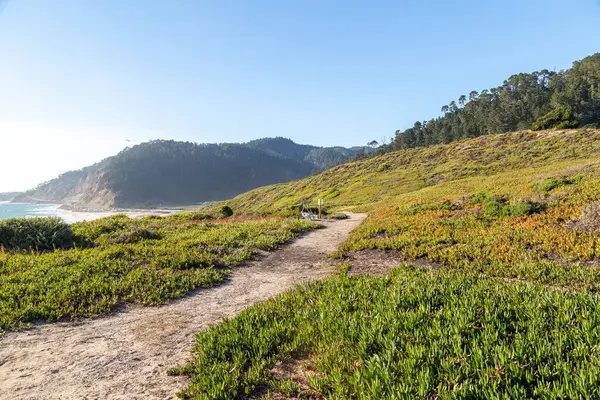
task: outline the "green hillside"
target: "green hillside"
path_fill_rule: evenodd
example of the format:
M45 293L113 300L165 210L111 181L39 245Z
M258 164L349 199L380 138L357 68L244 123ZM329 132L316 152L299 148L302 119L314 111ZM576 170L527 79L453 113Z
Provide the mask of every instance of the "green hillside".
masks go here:
M474 187L473 181L480 182L498 174L505 179L511 180L509 176L501 175L511 171L527 169L528 173L518 173L519 182L536 172L539 167L539 173L563 170L572 164L584 164L593 162L600 154L600 130L586 129L585 130L527 131L487 136L424 148L403 150L336 166L320 174L292 182L262 187L236 197L227 203L240 213L291 214L291 209L303 199L314 205L318 198L323 198L327 209L373 210L379 208L379 203L394 199L399 202L419 199L423 190L433 188L440 198L450 194L456 197L470 194ZM456 184L448 185L459 180L468 187L455 189ZM532 188L523 194L534 195ZM506 187L504 191L514 190L514 187ZM527 182L522 182L523 186L527 187Z
M342 246L340 275L311 284L244 311L240 316L198 335L193 361L175 372L191 376L191 383L181 394L187 398L223 399L249 395L259 398L353 398L376 399L415 398L600 398L600 300L600 239L600 131L589 129L513 133L488 136L427 148L400 151L343 165L299 181L256 189L228 202L236 212L290 214L291 206L304 199L325 198L329 210L346 209L370 214ZM398 260L398 267L382 277L348 275L362 251L373 263L385 252Z

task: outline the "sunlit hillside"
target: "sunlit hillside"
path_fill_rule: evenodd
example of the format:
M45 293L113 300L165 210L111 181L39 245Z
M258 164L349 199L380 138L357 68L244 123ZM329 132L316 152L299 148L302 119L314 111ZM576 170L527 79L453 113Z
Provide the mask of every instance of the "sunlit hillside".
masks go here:
M247 395L257 398L557 398L598 398L600 370L599 303L600 207L600 130L560 130L534 133L522 132L482 137L434 147L401 151L333 168L317 176L290 183L256 189L229 202L235 211L290 214L301 199L325 198L329 210L343 209L368 212L369 216L351 235L334 257L340 259L340 275L302 288L245 311L239 316L199 335L192 363L175 372L189 375L193 381L181 394L190 398L230 398ZM396 260L396 268L381 277L353 275L353 268L361 269L361 259L374 265L381 258Z
M515 181L519 182L519 196L533 196L537 193L528 185L536 180L537 174L559 174L570 167L580 168L597 160L600 155L600 130L587 129L583 130L562 130L535 132L528 131L486 136L432 147L403 150L334 167L320 174L293 182L262 187L241 195L228 202L237 212L291 214L302 198L314 206L318 198L323 198L327 209L375 210L381 206L377 203L393 200L404 202L419 200L428 188L435 188L433 193L426 195L442 197L449 196L457 198L468 194L482 183L482 189L501 179L505 183L496 189L501 193L515 193ZM511 171L519 172L513 175Z

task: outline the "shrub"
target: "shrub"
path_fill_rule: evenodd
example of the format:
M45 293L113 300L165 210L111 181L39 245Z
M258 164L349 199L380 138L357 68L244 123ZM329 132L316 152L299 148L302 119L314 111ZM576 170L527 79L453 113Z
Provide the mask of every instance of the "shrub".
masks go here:
M124 214L120 214L99 219L93 221L79 222L72 225L72 229L74 233L77 246L80 247L87 247L92 246L93 242L103 235L110 234L125 229L131 223L131 219Z
M462 207L461 203L452 202L449 200L445 200L441 202L433 204L418 204L411 207L406 211L406 215L415 215L423 211L455 211L461 209Z
M538 213L543 211L543 206L537 203L530 201L521 201L510 205L508 211L509 216L517 217L526 216Z
M128 244L137 243L143 240L154 240L161 239L161 235L154 231L146 229L138 229L134 230L127 231L123 232L120 232L116 235L108 239L109 244Z
M469 203L474 204L482 204L490 200L492 196L490 193L484 192L479 192L472 194L469 199Z
M544 116L538 119L532 126L532 130L536 131L548 129L560 129L575 128L579 126L579 122L575 118L570 107L558 107Z
M337 220L341 220L348 219L349 217L347 214L338 212L336 212L328 216L329 218Z
M13 218L0 221L0 242L6 250L24 250L35 249L41 251L48 251L56 249L65 249L73 247L74 235L71 227L59 218Z
M390 165L386 163L382 163L384 164L380 164L377 168L377 172L383 172L389 169L390 169Z
M530 215L541 212L543 209L542 205L528 200L516 202L511 204L508 203L508 197L495 195L490 198L483 206L483 212L486 217L490 218L513 217L518 217Z
M233 211L229 206L225 205L220 209L220 213L221 213L223 217L228 218L226 217L230 217L233 215Z
M339 251L335 251L331 253L330 253L328 257L332 259L337 259L339 260L344 258L344 256L343 252L338 250Z
M583 175L577 175L573 177L550 178L533 185L533 188L542 193L545 194L559 187L577 184L583 180Z

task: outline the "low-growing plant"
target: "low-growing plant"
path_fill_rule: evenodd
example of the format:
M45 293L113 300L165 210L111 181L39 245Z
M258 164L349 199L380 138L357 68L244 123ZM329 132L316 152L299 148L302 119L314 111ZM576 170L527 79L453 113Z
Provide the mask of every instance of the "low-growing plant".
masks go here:
M491 193L485 192L479 192L472 194L469 198L469 203L472 204L482 204L487 202L490 201L493 195Z
M461 209L462 208L460 204L456 202L453 202L449 200L445 200L439 203L427 204L418 204L410 207L408 210L404 211L407 215L415 215L421 212L426 211L435 211L444 210L448 211Z
M26 250L49 251L56 249L63 249L72 248L74 241L74 235L71 227L59 218L13 218L11 219L0 220L0 245L6 250Z
M161 235L157 232L152 230L141 228L143 229L137 229L120 232L116 232L106 236L107 243L112 244L130 244L137 243L143 240L157 240L161 239Z
M178 371L190 377L191 383L181 394L184 398L207 399L225 399L251 397L257 388L268 386L281 390L281 383L271 381L269 371L276 362L299 352L309 355L315 373L308 379L315 396L326 398L595 398L600 396L597 379L600 374L599 338L596 332L600 322L600 299L584 293L573 293L517 282L507 282L454 271L424 271L404 265L385 277L352 277L343 275L307 285L245 310L235 318L213 327L197 336L192 362Z
M288 379L278 380L273 379L269 381L269 385L280 393L288 398L298 395L300 392L300 388L298 384L293 381Z
M542 181L532 186L534 189L543 194L547 194L551 191L559 187L567 186L572 185L579 184L583 179L583 175L581 174L571 177L550 178Z
M335 251L331 253L330 253L328 257L332 259L336 259L339 260L344 258L344 256L343 252L338 250L339 251Z
M329 214L328 217L330 219L338 220L342 220L349 219L349 217L346 213L338 212L334 212L336 213Z
M389 169L390 169L390 165L386 163L381 163L377 168L377 172L383 172Z
M351 270L352 266L350 263L346 262L342 262L337 266L337 270L338 274L346 274Z
M101 220L74 224L71 236L47 236L53 239L74 236L77 243L86 245L78 248L42 253L0 251L0 329L20 329L35 321L52 321L107 314L124 302L149 305L162 303L170 299L182 297L196 288L211 286L222 281L230 269L253 257L258 249L273 250L307 230L321 226L307 221L273 219L251 220L242 222L202 223L197 220L186 220L181 217L133 220L121 215ZM47 231L63 233L63 228L72 228L55 219L38 219L19 226L61 228ZM1 223L16 230L15 220Z
M525 200L509 203L507 196L496 196L491 197L488 201L484 203L482 209L485 216L489 218L516 217L526 216L541 212L543 209L543 205L531 201Z

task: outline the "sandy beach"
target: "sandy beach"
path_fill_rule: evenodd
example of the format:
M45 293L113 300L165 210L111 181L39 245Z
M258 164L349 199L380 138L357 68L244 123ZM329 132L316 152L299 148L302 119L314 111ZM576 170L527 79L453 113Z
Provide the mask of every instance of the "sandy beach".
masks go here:
M58 216L62 218L65 222L70 223L85 221L90 221L119 214L124 214L131 218L135 219L150 216L166 216L185 211L180 209L156 210L122 210L96 211L70 210L59 208L56 212Z

